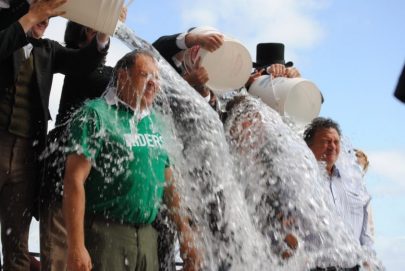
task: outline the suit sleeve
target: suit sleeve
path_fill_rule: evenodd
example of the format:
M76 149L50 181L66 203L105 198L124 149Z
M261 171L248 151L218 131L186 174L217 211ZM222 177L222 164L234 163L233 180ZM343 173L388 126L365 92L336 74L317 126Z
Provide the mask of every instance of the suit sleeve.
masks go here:
M108 44L104 50L100 52L97 47L97 41L95 37L92 42L87 46L81 49L70 49L62 46L54 41L50 41L54 49L53 51L54 55L54 61L53 73L61 73L67 75L78 75L87 74L93 71L105 58L109 46Z
M176 68L172 59L174 55L183 50L177 46L176 41L177 37L181 34L179 33L177 34L167 36L163 36L161 37L152 44L155 48L167 62L168 62L175 68Z
M15 22L8 27L0 31L0 61L4 61L3 60L8 58L17 50L21 48L26 45L28 41L25 33L20 23L16 22Z
M9 25L15 22L20 18L27 13L29 9L29 5L27 1L25 0L14 0L10 1L10 8L6 9L1 9L0 12L0 30L7 28Z

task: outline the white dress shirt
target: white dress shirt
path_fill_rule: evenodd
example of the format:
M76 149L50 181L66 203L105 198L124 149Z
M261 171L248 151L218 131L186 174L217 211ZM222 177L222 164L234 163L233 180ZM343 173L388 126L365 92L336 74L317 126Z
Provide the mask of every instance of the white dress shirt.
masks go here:
M361 246L365 246L372 250L373 241L368 226L368 206L371 198L361 180L352 180L357 176L345 176L344 172L341 173L334 165L332 176L327 176L325 183L328 187L330 200L333 202L337 212L340 216L347 227Z

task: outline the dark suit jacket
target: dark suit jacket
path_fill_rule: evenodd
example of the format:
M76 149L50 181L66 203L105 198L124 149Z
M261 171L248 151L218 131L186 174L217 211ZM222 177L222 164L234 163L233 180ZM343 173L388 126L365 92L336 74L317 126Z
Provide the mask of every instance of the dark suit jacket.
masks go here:
M10 8L6 9L1 9L0 12L0 30L1 30L7 27L14 22L27 13L29 9L29 5L27 1L28 0L13 0L11 1L10 2Z
M405 64L404 67L402 71L402 73L400 77L394 94L396 98L397 98L404 103L405 103Z
M85 74L65 76L59 107L58 114L56 118L56 125L62 125L70 119L70 115L80 107L86 100L100 97L105 91L113 75L113 68L104 64L100 64L97 68L90 73Z
M168 63L180 74L181 74L181 69L176 66L173 60L172 57L183 50L177 47L176 41L177 37L182 33L166 36L162 36L152 44L155 48Z
M45 144L45 139L47 127L47 122L50 118L48 108L50 92L54 73L61 73L67 75L76 75L88 73L95 69L105 56L106 52L100 53L97 49L96 39L88 46L80 50L66 48L54 41L46 39L42 39L35 42L33 40L34 47L32 52L34 60L34 69L36 88L38 90L43 112L43 116L44 130L39 132L44 136L39 138L41 144ZM19 69L20 63L18 55L18 50L27 44L28 40L20 24L16 22L0 32L0 99L4 94L6 89L14 87L14 83Z

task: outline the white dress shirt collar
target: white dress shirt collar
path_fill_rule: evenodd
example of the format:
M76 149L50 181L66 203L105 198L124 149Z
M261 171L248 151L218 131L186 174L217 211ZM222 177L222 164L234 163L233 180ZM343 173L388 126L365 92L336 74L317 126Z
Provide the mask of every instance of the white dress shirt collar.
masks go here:
M136 110L123 101L117 96L116 92L116 88L112 87L109 87L104 97L108 105L113 105L117 106L120 104L121 104L130 109L134 111ZM138 121L150 115L150 109L148 108L146 108L139 113L138 117Z

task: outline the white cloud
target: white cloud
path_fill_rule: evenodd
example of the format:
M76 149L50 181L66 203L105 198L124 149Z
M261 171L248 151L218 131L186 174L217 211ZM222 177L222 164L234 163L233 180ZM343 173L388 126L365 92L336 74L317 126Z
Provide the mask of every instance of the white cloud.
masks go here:
M233 0L211 0L197 1L179 0L180 10L183 25L185 29L194 26L210 25L217 28L221 31L239 40L246 45L254 58L256 44L262 42L282 42L286 44L286 50L290 52L290 55L295 55L294 50L304 48L311 48L320 42L324 35L324 31L322 27L315 18L314 14L320 11L329 5L330 0Z
M382 260L383 264L387 270L394 271L400 271L404 270L405 262L405 257L404 259L405 251L405 236L390 237L378 236L375 243L375 250L376 248L378 258Z
M377 151L375 152L369 152L368 154L370 162L370 173L374 173L378 175L378 179L383 179L383 183L380 183L380 186L377 186L379 192L385 194L398 195L405 194L405 169L404 165L405 161L405 151Z

